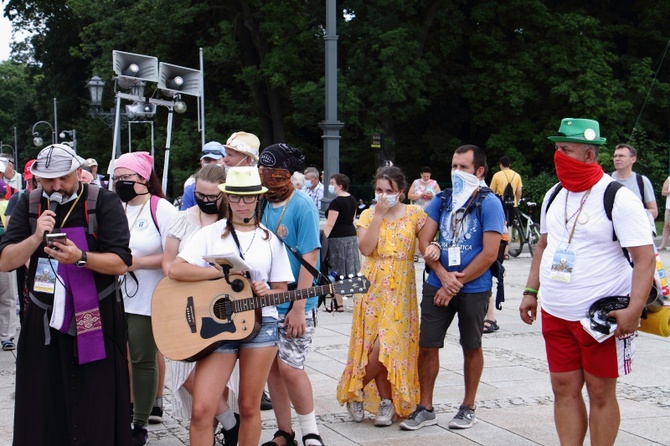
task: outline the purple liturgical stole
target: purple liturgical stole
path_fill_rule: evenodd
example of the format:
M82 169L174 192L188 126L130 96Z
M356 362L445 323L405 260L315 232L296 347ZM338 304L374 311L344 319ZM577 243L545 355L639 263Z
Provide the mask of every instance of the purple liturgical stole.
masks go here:
M76 326L76 350L78 354L78 360L80 365L106 358L99 304L99 300L93 270L79 267L73 264L58 264L58 273L63 279L66 291L64 321L60 331L66 335L71 324L70 322L74 315ZM84 251L88 251L88 245L85 231L83 227L71 227L61 229L78 248Z

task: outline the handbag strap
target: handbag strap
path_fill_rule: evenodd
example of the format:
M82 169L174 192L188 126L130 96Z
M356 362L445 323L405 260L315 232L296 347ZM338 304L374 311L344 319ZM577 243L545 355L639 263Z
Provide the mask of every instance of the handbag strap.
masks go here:
M321 278L325 279L325 276L318 270L313 266L306 261L303 257L297 250L297 249L287 244L281 236L277 234L275 234L277 237L289 250L297 259L307 270L313 277L317 279Z

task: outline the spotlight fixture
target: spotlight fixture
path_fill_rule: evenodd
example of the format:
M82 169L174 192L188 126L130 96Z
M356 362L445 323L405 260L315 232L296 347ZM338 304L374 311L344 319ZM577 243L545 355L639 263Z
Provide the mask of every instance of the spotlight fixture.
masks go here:
M126 113L128 117L132 119L136 117L143 117L150 118L154 116L156 111L156 105L146 102L136 102L130 105L126 105Z

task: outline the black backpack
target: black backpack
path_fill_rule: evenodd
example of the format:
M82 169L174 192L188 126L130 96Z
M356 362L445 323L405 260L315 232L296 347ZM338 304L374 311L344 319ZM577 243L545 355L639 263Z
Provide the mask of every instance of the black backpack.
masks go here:
M515 207L515 193L510 180L505 173L506 180L507 178L508 183L505 188L501 197L500 196L503 206L507 209ZM513 180L516 174L515 173L512 177Z

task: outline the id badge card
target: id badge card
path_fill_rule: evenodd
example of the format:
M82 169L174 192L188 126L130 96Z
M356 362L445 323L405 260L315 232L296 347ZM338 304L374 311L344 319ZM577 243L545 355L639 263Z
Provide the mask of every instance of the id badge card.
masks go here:
M54 295L56 282L56 276L55 272L58 268L58 262L54 259L44 258L42 257L38 259L37 267L35 273L35 278L33 287L34 291L50 294Z
M461 264L461 255L459 246L455 245L457 246L449 246L448 249L448 266L460 266Z
M576 255L574 250L567 248L557 249L554 255L551 266L551 270L549 276L550 279L566 283L570 282Z

